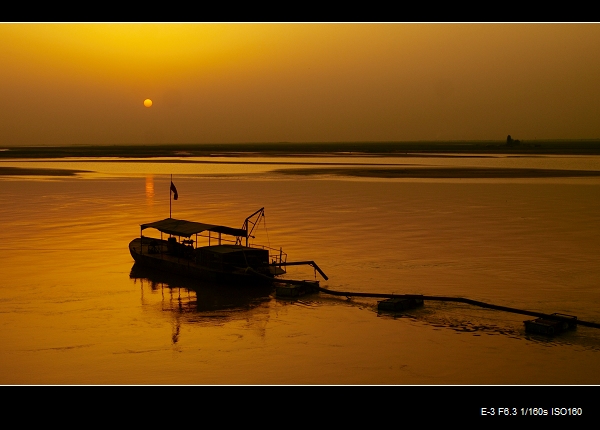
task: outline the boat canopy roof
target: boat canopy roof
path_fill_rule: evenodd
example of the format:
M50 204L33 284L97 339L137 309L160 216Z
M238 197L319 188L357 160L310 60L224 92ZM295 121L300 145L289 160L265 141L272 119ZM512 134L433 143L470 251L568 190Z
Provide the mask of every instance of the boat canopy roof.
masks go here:
M217 225L208 224L170 218L166 218L166 219L159 221L143 224L141 224L141 230L148 228L153 228L165 233L178 236L189 237L195 234L205 231L210 231L238 237L247 237L247 231L243 229L240 229Z

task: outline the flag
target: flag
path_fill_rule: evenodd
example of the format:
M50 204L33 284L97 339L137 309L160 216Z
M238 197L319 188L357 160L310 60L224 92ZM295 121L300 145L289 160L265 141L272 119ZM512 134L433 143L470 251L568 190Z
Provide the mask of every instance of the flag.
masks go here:
M174 193L174 200L177 200L178 198L178 193L176 188L172 181L171 180L170 191Z

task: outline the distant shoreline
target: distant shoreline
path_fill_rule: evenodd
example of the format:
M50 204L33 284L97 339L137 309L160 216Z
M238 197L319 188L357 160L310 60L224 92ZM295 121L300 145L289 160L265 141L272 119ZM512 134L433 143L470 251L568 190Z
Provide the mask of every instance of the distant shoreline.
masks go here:
M491 156L500 154L517 156L554 155L600 155L600 140L535 140L509 145L502 141L460 141L438 142L344 142L276 143L194 144L132 145L46 146L25 146L0 148L0 159L29 158L102 157L133 158L176 157L202 157L271 156L284 157L317 155L350 156L394 156L399 157L424 156L443 153L447 156Z

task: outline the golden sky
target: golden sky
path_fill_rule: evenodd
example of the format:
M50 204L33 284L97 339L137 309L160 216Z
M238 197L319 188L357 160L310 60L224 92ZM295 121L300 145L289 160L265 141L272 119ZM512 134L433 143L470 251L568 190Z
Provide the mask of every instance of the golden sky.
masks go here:
M464 140L503 140L509 134L518 139L600 139L600 24L160 24L6 24L0 24L0 145L127 144L171 143ZM144 107L144 99L152 99L152 107Z

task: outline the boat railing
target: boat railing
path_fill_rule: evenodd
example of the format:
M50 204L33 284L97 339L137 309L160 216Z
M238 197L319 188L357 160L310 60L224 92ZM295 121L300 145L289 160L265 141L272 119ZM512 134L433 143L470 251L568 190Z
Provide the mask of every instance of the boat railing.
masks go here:
M235 244L237 240L233 239L229 239L226 237L220 237L217 235L211 235L210 232L207 234L197 234L198 238L208 238L208 243L209 245L213 244L214 245L215 244L210 242L214 241L218 244L220 244L224 242Z
M184 240L180 242L170 243L169 240L177 240L173 236L167 239L160 239L147 236L142 236L143 244L148 247L147 252L160 254L167 253L176 254L179 256L186 256L196 258L196 254L192 252L194 244L194 240ZM273 266L277 266L286 273L287 253L283 252L281 246L279 249L264 245L256 244L251 244L252 248L263 249L269 251L269 265ZM224 238L221 238L221 242L230 242L235 243L235 241ZM207 235L200 235L199 233L198 237L210 237Z
M257 248L263 249L269 251L269 260L272 265L276 265L285 264L287 261L287 253L283 252L281 247L278 249L264 245L253 244L252 247Z

